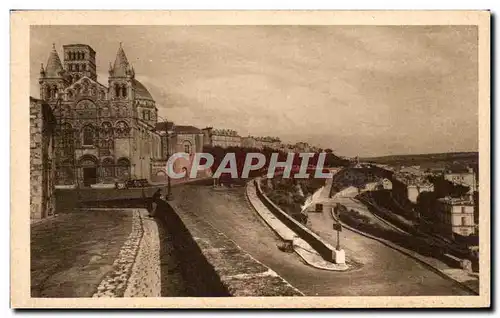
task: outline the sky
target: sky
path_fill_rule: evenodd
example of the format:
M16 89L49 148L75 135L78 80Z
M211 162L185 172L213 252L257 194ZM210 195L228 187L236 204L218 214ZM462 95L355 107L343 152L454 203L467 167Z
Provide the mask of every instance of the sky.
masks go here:
M98 81L107 85L109 63L114 62L120 41L130 63L134 66L136 78L146 86L155 100L161 116L178 124L207 127L234 129L242 136L278 136L285 142L305 141L344 156L369 156L467 151L478 151L478 84L477 27L473 26L32 26L30 38L30 94L39 97L38 78L41 63L46 64L53 42L62 60L62 45L76 43L89 44L96 52Z

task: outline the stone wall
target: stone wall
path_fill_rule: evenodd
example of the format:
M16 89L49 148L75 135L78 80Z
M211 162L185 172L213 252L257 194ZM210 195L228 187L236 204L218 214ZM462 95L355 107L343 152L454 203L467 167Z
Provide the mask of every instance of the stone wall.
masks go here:
M257 195L262 202L274 215L278 219L312 247L320 254L323 259L330 262L334 262L334 247L329 244L316 234L283 211L265 195L261 188L260 181L261 183L261 178L257 178L254 180L257 192Z
M174 233L174 246L183 265L182 269L184 278L188 284L191 296L211 297L216 296L303 296L302 292L292 286L275 272L249 255L223 234L194 214L178 213L172 207L165 203L162 207L163 219L168 230Z
M30 98L30 215L31 219L40 219L54 214L55 210L54 182L55 178L54 143L54 133L55 121L50 106L40 100Z
M193 213L177 213L175 209L164 201L160 201L157 210L158 222L163 229L171 233L175 256L180 263L183 280L186 285L188 295L192 297L262 296L303 296L303 294L271 269L258 261L239 247L225 235ZM143 208L145 203L136 192L135 198L129 193L129 199L89 201L81 203L80 208L95 207L134 207ZM168 264L162 264L162 270L168 270ZM149 189L147 195L151 195L154 189Z

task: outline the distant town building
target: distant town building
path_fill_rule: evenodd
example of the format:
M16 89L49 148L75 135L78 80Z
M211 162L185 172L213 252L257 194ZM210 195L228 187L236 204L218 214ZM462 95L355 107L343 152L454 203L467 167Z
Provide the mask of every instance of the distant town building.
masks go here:
M306 142L298 142L294 145L295 151L296 152L310 152L310 145Z
M474 208L472 201L468 199L444 197L437 200L436 209L440 223L447 232L448 235L458 234L463 236L467 236L475 233Z
M365 187L366 184L371 183L378 182L380 179L376 174L374 170L369 168L349 168L340 171L335 177L336 183L345 186Z
M279 150L286 153L290 153L295 152L295 148L294 145L288 144L281 144Z
M464 186L469 187L469 193L472 195L473 192L477 191L477 183L476 176L472 168L468 168L467 171L459 171L461 172L446 171L444 174L444 179L452 182L456 184Z
M439 197L444 197L448 196L453 197L460 197L466 195L468 196L470 200L474 200L474 193L476 193L478 188L477 178L475 173L471 168L466 170L458 171L457 170L453 171L448 170L441 174L433 175L433 182L435 186L436 195Z
M215 129L212 127L207 127L201 130L204 136L204 145L215 147L218 146L223 148L234 147L241 147L241 142L242 144L241 138L235 130L227 129Z
M267 136L265 137L256 137L255 139L258 145L262 147L260 148L269 148L275 150L279 150L281 147L281 140L277 137L271 137Z
M379 182L381 188L385 190L392 190L392 181L390 179L386 178L382 178Z
M252 136L248 136L246 137L242 137L241 140L241 146L247 148L259 148L257 142L256 138Z
M434 192L434 185L428 181L426 176L422 175L417 175L409 173L404 173L398 172L393 175L392 182L392 194L394 199L404 206L408 204L408 201L416 205L419 195L423 192Z
M55 176L54 141L55 127L56 125L55 118L49 105L41 100L30 98L30 184L31 188L30 195L30 215L31 219L39 219L55 214L55 205L54 186Z
M162 183L167 180L166 170L167 166L167 156L176 153L186 153L190 156L188 160L180 158L175 161L173 165L173 171L176 173L186 172L186 175L190 173L194 158L195 153L200 153L203 151L204 137L202 130L196 127L187 125L176 125L171 122L160 122L155 127L156 131L161 135L162 141L162 148L163 154L161 159L153 161L151 166L152 174L151 180L154 182L160 182ZM199 177L207 176L203 172Z
M405 174L422 175L424 174L424 171L421 170L420 166L403 166L399 169L399 173Z

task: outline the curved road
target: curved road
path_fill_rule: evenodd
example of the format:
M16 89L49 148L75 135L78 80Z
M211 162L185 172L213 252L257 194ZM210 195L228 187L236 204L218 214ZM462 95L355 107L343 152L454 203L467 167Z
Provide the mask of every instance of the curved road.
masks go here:
M316 269L307 265L294 253L289 254L280 251L276 246L280 241L271 229L263 222L247 200L244 188L223 189L217 190L208 185L198 184L173 187L173 196L182 213L195 213L224 233L238 245L254 257L274 270L293 285L309 296L361 296L378 295L382 296L455 295L469 295L469 292L456 283L444 278L433 272L413 259L380 243L344 229L341 235L341 241L348 257L363 264L360 268L346 272L335 272ZM314 225L318 223L331 224L331 219L327 221L328 215L316 214L310 218ZM334 244L333 238L319 228L319 232Z

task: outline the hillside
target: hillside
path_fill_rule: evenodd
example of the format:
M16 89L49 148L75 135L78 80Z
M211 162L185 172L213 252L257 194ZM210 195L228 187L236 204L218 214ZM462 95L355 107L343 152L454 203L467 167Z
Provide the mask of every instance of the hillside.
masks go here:
M361 161L392 165L395 166L401 166L399 165L410 166L417 165L425 167L437 167L453 165L468 165L477 166L478 162L478 152L456 152L452 153L445 153L423 154L401 155L393 155L377 157L364 158L360 158Z

